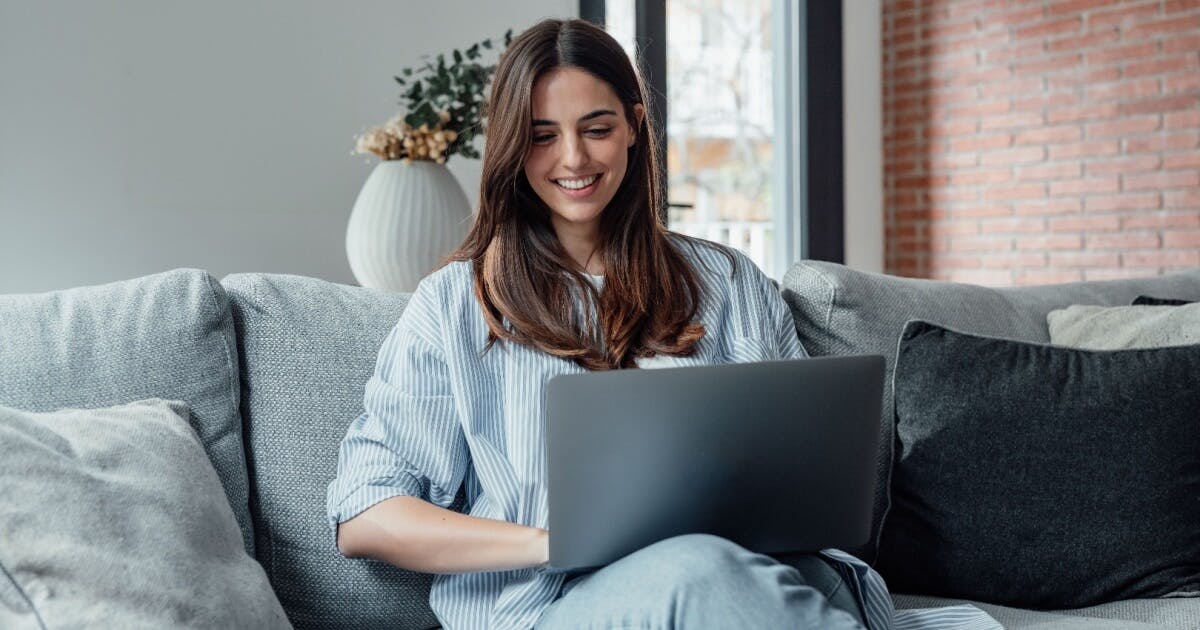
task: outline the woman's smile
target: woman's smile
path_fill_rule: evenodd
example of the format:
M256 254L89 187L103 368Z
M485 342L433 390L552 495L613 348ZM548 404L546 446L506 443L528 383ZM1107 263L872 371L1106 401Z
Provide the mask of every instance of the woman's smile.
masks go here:
M598 189L601 178L601 174L595 174L586 177L568 178L564 178L552 180L559 188L561 193L572 199L577 199L584 198L589 196Z

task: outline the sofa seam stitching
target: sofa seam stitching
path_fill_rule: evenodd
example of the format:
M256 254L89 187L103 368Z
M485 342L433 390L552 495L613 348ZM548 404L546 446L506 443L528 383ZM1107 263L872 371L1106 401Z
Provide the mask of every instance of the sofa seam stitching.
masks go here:
M825 272L816 267L806 264L806 267L814 272L817 277L824 282L830 293L830 300L825 310L824 317L823 326L827 327L831 326L832 318L832 314L838 295L837 286Z
M226 365L226 373L230 386L231 395L229 401L232 407L232 413L237 418L238 438L237 443L241 449L241 460L246 476L246 501L244 506L250 532L249 541L254 544L254 523L249 504L250 500L249 475L244 427L241 415L240 401L241 395L240 368L234 364L229 346L229 340L223 332L220 339ZM220 309L216 299L216 288L213 283L215 279L205 270L204 275L205 282L209 289L208 297L214 312L220 314ZM221 317L223 321L227 316L236 336L236 323L233 316L231 299L227 309ZM231 393L237 392L236 399Z

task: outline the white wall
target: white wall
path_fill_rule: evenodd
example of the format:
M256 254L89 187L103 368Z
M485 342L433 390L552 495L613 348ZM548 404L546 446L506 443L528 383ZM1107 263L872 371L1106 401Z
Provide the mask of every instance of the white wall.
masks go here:
M847 265L865 271L882 272L884 257L882 143L881 43L881 0L843 0L843 66L845 193L845 248Z
M33 292L120 280L183 266L205 268L216 276L247 271L303 274L352 284L343 240L351 206L376 158L350 155L355 136L397 112L398 88L391 77L426 53L448 52L488 37L500 38L507 27L518 32L543 17L576 15L578 0L464 0L364 2L208 0L204 2L0 0L0 293ZM478 197L479 163L456 156L447 162L473 201Z

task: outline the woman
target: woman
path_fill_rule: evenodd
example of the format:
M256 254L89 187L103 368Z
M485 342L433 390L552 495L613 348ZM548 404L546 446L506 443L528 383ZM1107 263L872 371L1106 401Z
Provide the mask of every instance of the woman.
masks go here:
M408 569L436 574L429 603L446 628L555 628L588 626L881 628L891 623L891 604L881 580L864 565L839 552L803 556L786 565L715 536L688 535L659 542L596 572L572 576L547 568L548 549L543 387L553 375L594 370L768 360L804 356L789 313L772 283L743 253L667 232L658 219L662 190L645 90L620 46L602 30L580 20L546 20L517 37L499 62L490 96L479 215L465 242L447 263L422 281L379 353L376 372L366 385L365 412L353 422L341 447L337 479L329 486L329 515L339 550L347 556L376 558ZM447 510L463 487L468 514Z

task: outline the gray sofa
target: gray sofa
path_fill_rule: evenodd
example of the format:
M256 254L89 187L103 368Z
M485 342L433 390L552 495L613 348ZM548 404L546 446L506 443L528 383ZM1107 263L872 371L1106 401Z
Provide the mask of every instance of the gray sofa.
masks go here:
M0 296L0 405L38 411L70 407L101 407L149 397L184 400L191 406L193 424L220 479L242 533L246 552L260 562L291 623L298 628L423 628L437 626L427 602L430 578L373 561L344 559L335 550L324 519L326 486L334 474L337 446L349 422L359 413L363 386L373 369L376 351L406 305L406 296L289 275L233 274L218 281L202 270L181 269L113 284L40 294ZM880 353L894 361L897 336L906 320L920 317L969 331L1045 342L1047 311L1074 303L1126 305L1139 293L1200 300L1200 270L1165 277L1000 290L866 274L828 263L806 262L791 268L780 287L795 316L801 339L811 354ZM1200 598L1122 601L1077 611L1033 611L979 604L1008 628L1108 628L1167 627L1200 629ZM893 427L883 416L878 513L886 504L886 471ZM935 606L957 602L925 596L895 595L899 608ZM870 547L855 551L870 557Z

